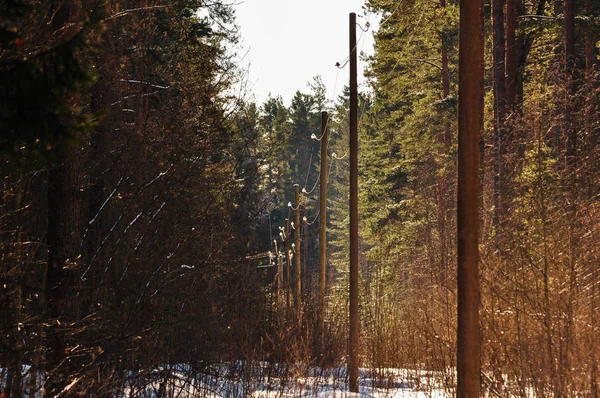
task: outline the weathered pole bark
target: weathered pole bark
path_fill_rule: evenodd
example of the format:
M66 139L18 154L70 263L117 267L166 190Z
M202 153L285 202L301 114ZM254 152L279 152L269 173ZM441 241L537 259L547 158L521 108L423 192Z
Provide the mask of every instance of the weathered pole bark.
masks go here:
M291 303L291 267L290 244L290 223L288 217L285 220L285 240L286 268L285 279L286 301L286 312L289 316L290 307Z
M324 329L325 307L326 279L326 236L327 214L327 205L326 201L327 189L327 157L328 135L328 113L324 110L321 114L321 151L320 174L320 185L319 238L319 334L322 338Z
M459 117L458 148L457 243L458 287L457 368L457 398L476 398L480 396L480 334L479 317L480 297L479 278L478 225L479 221L478 184L479 137L481 125L480 97L483 90L483 30L481 16L483 12L483 0L460 0L459 69Z
M300 248L301 236L300 211L299 188L299 184L294 184L295 198L295 248L296 268L295 272L296 280L295 298L296 312L296 317L299 325L301 325L302 319L302 304L301 297L302 299L301 267L301 261Z
M351 392L358 392L359 384L358 360L359 340L358 284L359 280L358 247L358 104L357 71L356 24L356 14L351 12L349 17L350 83L350 113L349 117L350 137L350 180L349 184L350 196L349 202L350 212L350 223L349 230L350 237L349 308L349 347L348 364L349 388Z

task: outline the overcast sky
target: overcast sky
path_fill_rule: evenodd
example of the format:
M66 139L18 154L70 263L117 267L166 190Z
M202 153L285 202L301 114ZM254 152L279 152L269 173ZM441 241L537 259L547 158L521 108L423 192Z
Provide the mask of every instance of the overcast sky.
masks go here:
M234 6L241 35L244 49L249 51L243 61L246 65L250 64L249 73L249 85L259 104L267 98L269 93L275 96L281 95L288 106L297 89L308 93L307 83L316 75L321 75L328 90L328 100L338 95L343 87L348 81L349 67L340 70L335 66L336 62L342 62L347 59L349 49L348 34L348 20L350 12L357 12L357 23L364 27L367 19L371 26L369 31L361 35L361 30L357 27L357 37L362 37L357 48L371 55L373 39L372 32L377 20L376 16L364 17L363 0L240 0L239 4ZM362 63L359 59L359 85L362 81Z

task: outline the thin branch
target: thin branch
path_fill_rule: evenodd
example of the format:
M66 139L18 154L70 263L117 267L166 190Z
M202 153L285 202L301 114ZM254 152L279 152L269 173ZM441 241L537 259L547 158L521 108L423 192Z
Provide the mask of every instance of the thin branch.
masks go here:
M426 59L412 59L409 61L415 62L424 63L434 67L440 70L442 70L442 67Z
M162 89L168 89L171 87L169 86L164 86L153 84L151 83L138 80L124 79L120 79L119 81L121 82L134 84L138 84L147 85L153 88Z
M117 13L107 18L107 20L109 20L121 17L131 13L141 11L145 11L157 9L165 9L169 7L169 5L160 5L156 6L153 6L143 7L125 10Z
M521 15L516 18L519 19L543 19L552 20L563 19L554 16L540 15L532 14L529 14L525 15Z

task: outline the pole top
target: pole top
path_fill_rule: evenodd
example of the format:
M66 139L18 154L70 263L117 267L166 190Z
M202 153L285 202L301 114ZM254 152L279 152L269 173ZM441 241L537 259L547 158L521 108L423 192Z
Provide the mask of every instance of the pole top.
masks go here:
M294 184L293 186L295 187L299 187L299 184Z

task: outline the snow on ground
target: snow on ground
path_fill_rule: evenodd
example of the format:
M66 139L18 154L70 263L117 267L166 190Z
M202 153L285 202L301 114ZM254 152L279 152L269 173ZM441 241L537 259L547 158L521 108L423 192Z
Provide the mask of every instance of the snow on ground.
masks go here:
M387 369L374 372L367 369L360 369L360 393L348 392L345 368L336 368L325 370L318 368L311 369L308 376L295 376L289 372L283 373L281 368L258 364L249 369L240 364L221 364L204 374L192 376L181 366L160 368L156 370L166 376L163 383L154 381L146 384L131 380L124 392L122 398L154 398L160 396L184 398L200 397L213 398L239 398L243 397L262 398L299 398L303 397L328 398L356 398L361 397L384 398L439 398L453 395L453 391L447 391L443 386L443 374L402 369Z
M22 369L21 374L22 380L23 390L22 397L29 397L30 373L30 365L22 365ZM6 368L0 367L0 396L5 391L8 374L8 369ZM42 372L39 372L37 376L37 389L35 394L35 398L42 398L41 385L44 379L44 376Z
M154 398L161 397L184 398L357 398L440 398L452 396L454 392L445 390L443 381L445 375L441 372L431 372L402 369L360 369L359 393L348 392L346 369L342 367L328 369L314 368L309 370L304 368L286 369L282 366L263 363L254 363L250 368L242 361L234 363L225 363L213 366L200 373L195 371L187 364L165 365L148 372L129 372L129 378L121 392L115 393L115 398ZM28 396L29 366L23 366L24 387L23 396ZM0 367L0 392L4 391L6 380L6 371ZM42 397L39 385L36 397ZM38 382L44 379L41 373Z

